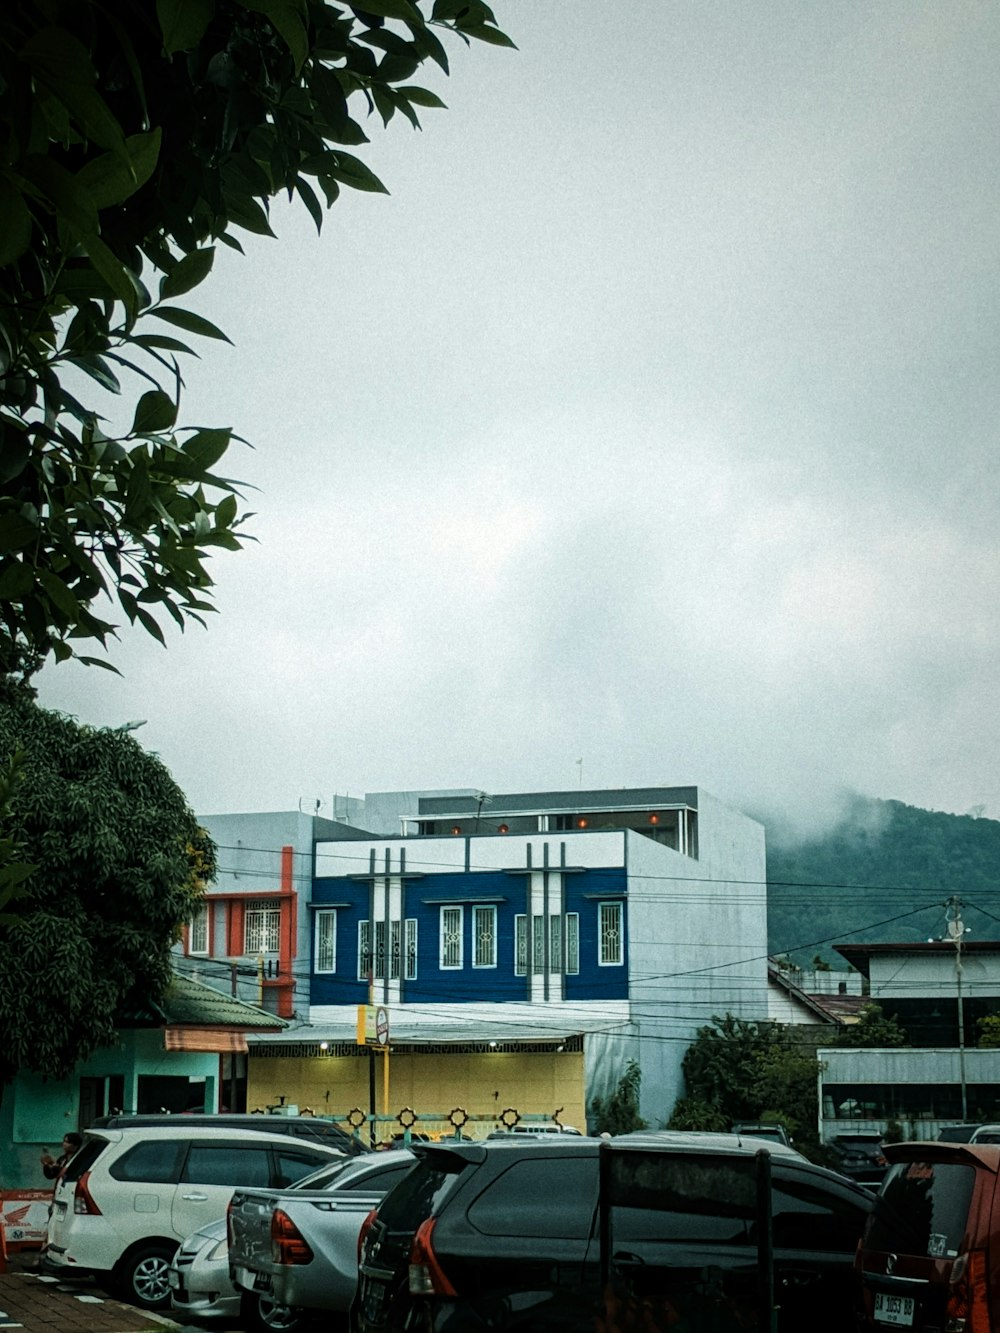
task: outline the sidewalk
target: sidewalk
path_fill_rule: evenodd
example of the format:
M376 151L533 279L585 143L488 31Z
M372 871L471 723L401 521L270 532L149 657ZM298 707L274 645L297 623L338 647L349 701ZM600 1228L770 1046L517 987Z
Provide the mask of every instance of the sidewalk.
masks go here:
M142 1311L109 1297L92 1282L64 1282L32 1271L36 1255L30 1251L9 1256L7 1273L0 1273L0 1333L8 1329L22 1329L26 1333L167 1333L177 1333L181 1326L168 1318Z

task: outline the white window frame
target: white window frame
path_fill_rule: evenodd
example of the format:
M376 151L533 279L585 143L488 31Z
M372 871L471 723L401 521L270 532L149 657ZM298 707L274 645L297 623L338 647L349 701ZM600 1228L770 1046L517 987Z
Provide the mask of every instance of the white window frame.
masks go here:
M331 907L315 911L314 930L314 970L316 974L324 975L336 972L337 962L337 911ZM324 933L329 937L323 940Z
M207 955L209 951L209 903L203 899L198 905L189 924L188 931L188 953L192 955Z
M561 974L563 969L562 965L563 959L563 919L560 913L552 913L549 918L549 966L551 974Z
M531 919L531 939L532 975L544 975L545 969L545 917L540 914L534 914Z
M613 966L622 966L624 962L624 905L621 900L598 902L598 965L602 967Z
M472 952L473 956L472 967L478 969L497 968L497 908L492 905L474 904L472 910Z
M259 903L249 901L244 904L244 956L255 956L265 953L280 953L281 905L267 902Z
M367 981L369 977L369 971L373 969L373 961L371 957L371 923L369 919L363 919L358 921L358 980Z
M579 975L579 913L574 912L565 914L565 975Z
M452 904L440 907L439 930L439 966L441 970L461 970L464 966L464 906L460 904ZM449 945L456 937L457 933L457 949L453 948L449 955ZM450 920L456 924L449 925L445 923Z

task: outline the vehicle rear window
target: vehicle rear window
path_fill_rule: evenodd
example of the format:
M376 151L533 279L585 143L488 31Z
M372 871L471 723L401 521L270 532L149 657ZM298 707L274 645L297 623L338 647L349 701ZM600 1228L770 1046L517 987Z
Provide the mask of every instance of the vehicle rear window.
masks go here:
M108 1141L102 1138L86 1140L82 1147L69 1161L63 1171L62 1176L63 1180L72 1181L78 1180L83 1173L91 1168L96 1161L108 1147Z
M941 1258L957 1256L966 1230L976 1171L972 1164L921 1160L896 1163L890 1167L866 1232L865 1245L867 1249Z
M546 1158L539 1153L528 1160L517 1161L492 1182L468 1208L468 1220L481 1234L558 1238L585 1238L590 1234L596 1210L598 1173L598 1158Z
M266 1187L270 1185L270 1160L267 1146L256 1147L237 1145L193 1143L183 1173L183 1182L248 1187Z
M378 1172L370 1171L345 1182L343 1188L347 1190L367 1191L374 1194L387 1193L407 1174L413 1169L414 1162L403 1163L396 1167Z
M137 1144L125 1153L109 1167L109 1173L115 1179L128 1182L161 1183L171 1183L177 1180L180 1160L186 1144L181 1140L155 1139Z
M457 1156L439 1152L420 1159L417 1164L384 1198L379 1208L379 1219L391 1231L415 1231L424 1220L434 1214L444 1197L453 1187L469 1163Z

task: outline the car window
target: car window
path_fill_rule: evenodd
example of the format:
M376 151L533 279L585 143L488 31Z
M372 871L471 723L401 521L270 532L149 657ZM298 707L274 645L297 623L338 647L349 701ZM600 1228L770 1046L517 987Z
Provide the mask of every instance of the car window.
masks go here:
M776 1172L772 1182L772 1211L774 1244L779 1248L847 1253L853 1254L866 1220L868 1209L863 1201L842 1195L834 1189L804 1177L779 1177Z
M545 1158L533 1153L531 1159L516 1162L492 1182L468 1208L468 1221L479 1231L488 1235L585 1239L589 1236L596 1206L598 1167L597 1158Z
M339 1161L316 1170L294 1182L295 1188L306 1190L317 1190L337 1187L337 1180L347 1172L357 1167L353 1159L349 1161Z
M109 1146L108 1141L102 1138L87 1140L78 1152L72 1157L62 1173L62 1180L67 1181L75 1181L86 1171L90 1169L96 1161Z
M109 1169L110 1175L117 1180L153 1183L174 1183L178 1177L178 1168L185 1144L182 1140L156 1139L137 1144L112 1163Z
M275 1175L272 1183L278 1187L288 1187L314 1172L317 1164L317 1157L301 1148L291 1147L287 1149L280 1148L274 1149Z
M267 1144L259 1146L215 1143L192 1143L181 1179L186 1183L210 1184L230 1186L265 1187L270 1185L270 1160Z
M955 1162L909 1161L896 1163L890 1167L865 1235L865 1247L874 1250L942 1258L957 1256L966 1230L976 1171L970 1164Z
M413 1161L401 1164L397 1167L380 1171L370 1171L361 1174L344 1183L343 1189L366 1191L373 1193L386 1193L398 1183L407 1173L413 1169Z

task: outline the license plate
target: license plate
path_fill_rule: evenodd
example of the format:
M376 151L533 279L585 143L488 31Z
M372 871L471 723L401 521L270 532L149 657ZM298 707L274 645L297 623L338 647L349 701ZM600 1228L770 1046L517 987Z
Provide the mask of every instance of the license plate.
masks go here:
M880 1292L876 1292L874 1299L874 1317L877 1322L898 1326L909 1326L913 1325L914 1309L914 1298L895 1296Z
M363 1306L365 1318L374 1323L380 1319L385 1301L387 1285L379 1282L368 1280L365 1284Z
M179 1273L171 1269L172 1270L168 1270L168 1283L171 1289L176 1291L181 1289L181 1281Z

